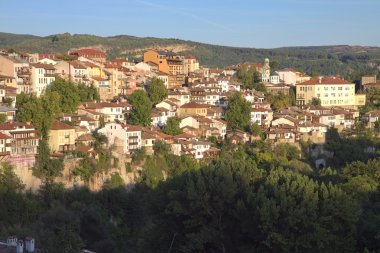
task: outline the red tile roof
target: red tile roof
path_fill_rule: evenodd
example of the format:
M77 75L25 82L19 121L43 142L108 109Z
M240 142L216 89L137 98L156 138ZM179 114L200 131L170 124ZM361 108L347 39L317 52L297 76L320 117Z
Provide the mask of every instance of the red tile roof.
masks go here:
M312 85L323 84L332 85L336 84L339 85L345 84L343 85L350 84L354 84L342 79L341 79L337 77L325 77L321 78L314 78L299 84L296 85Z
M75 50L70 52L70 54L75 54L80 56L83 55L91 55L95 56L100 55L102 57L106 57L106 53L102 51L90 48L83 48L85 49L81 49Z
M24 125L26 129L35 129L35 128L32 124L28 123L20 122L8 122L6 123L1 123L0 126L0 130L14 130L18 128L19 127L23 127Z
M34 63L30 64L30 65L36 68L41 68L51 70L55 70L54 66L50 64L38 63Z
M75 127L69 125L58 121L55 121L53 124L52 128L50 129L53 130L66 130L75 129Z
M173 137L176 139L180 139L183 138L188 139L197 137L191 134L183 133L184 134L179 134Z
M206 104L190 103L189 103L182 105L181 108L208 108L213 107L213 106Z
M78 61L70 61L69 64L72 64L70 65L77 69L85 69L87 68L82 62Z

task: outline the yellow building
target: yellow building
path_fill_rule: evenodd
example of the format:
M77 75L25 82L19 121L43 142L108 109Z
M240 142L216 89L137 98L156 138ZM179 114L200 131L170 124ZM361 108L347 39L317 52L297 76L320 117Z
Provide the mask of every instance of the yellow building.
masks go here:
M208 110L211 106L206 104L188 103L183 105L178 109L178 116L207 116Z
M75 149L75 140L76 136L75 129L74 127L63 123L58 121L55 121L49 133L48 142L51 152L58 152L71 151Z
M91 77L96 76L103 77L104 75L104 73L100 67L100 66L97 65L91 62L87 61L85 62L79 62L82 64L87 68L87 72L90 78Z
M183 63L184 67L184 74L187 75L196 71L199 70L199 63L195 57L191 56L186 56L184 59Z
M351 107L355 108L359 106L365 105L366 96L362 94L358 95L355 94L355 84L344 80L337 77L318 77L305 82L300 83L296 85L296 104L301 106L310 104L314 98L318 98L321 102L321 106L334 106Z

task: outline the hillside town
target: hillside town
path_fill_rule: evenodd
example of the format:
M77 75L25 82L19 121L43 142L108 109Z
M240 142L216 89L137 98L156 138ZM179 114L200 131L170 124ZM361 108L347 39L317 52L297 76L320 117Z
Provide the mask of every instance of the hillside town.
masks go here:
M46 136L51 158L71 159L73 152L82 152L98 157L94 149L95 135L103 134L107 139L106 146L114 149L119 156L132 157L134 153L142 149L149 154L153 154L155 142L162 142L168 144L172 153L179 156L185 155L198 160L202 160L217 156L220 150L214 143L223 139L236 144L246 144L261 138L273 146L282 143L288 143L299 147L303 141L323 146L327 142L329 129L334 128L341 132L353 128L357 122L365 120L367 128L375 128L380 115L380 111L371 111L361 115L358 110L366 104L366 95L363 91L380 85L375 76L363 76L360 88L339 76L309 76L296 69L271 69L270 59L265 59L261 62L245 62L223 68L204 68L194 56L182 55L170 51L154 50L145 51L143 61L137 62L124 58L108 59L106 52L91 47L68 51L67 55L19 53L2 50L0 56L0 114L4 115L0 127L0 144L2 161L7 161L18 168L28 168L33 167L38 156L41 134L34 124L35 119L20 120L19 114L24 113L17 108L19 94L28 94L40 98L56 80L63 80L75 84L95 88L99 98L84 102L80 102L75 111L68 113L62 112L58 113ZM165 86L164 96L154 102L149 113L148 124L134 124L130 116L137 106L131 104L129 98L138 90L150 95L149 86L154 82ZM248 125L245 129L231 124L227 116L231 99L236 93L249 104ZM250 87L244 84L239 75L242 71L253 73L260 88ZM278 107L273 104L278 96L289 96L294 93L294 101L287 106ZM178 128L177 132L168 133L167 129L169 124ZM325 161L316 158L316 166L325 165Z

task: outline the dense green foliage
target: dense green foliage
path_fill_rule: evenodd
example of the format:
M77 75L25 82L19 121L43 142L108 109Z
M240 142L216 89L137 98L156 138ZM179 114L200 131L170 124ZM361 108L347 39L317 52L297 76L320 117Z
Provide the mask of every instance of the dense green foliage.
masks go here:
M164 127L162 131L167 134L172 135L177 135L182 133L182 131L180 127L180 119L176 117L172 117L168 119L165 126Z
M58 159L51 159L50 156L51 152L47 142L44 140L40 140L38 150L38 154L35 165L32 169L33 173L33 175L41 179L44 183L51 184L53 183L55 178L61 175L61 171L63 170L63 160L62 158Z
M198 58L201 64L212 67L219 67L231 65L246 61L255 62L263 62L265 58L269 58L273 62L278 62L279 66L271 64L271 66L277 68L297 68L309 74L318 72L323 75L334 75L339 74L349 80L358 80L358 75L375 71L380 57L380 49L376 47L347 46L343 45L333 46L299 47L294 47L271 49L242 48L236 47L218 46L176 39L141 38L137 37L124 35L109 37L102 37L82 34L68 34L70 33L59 34L43 37L28 35L20 35L5 33L0 33L0 47L36 53L61 53L66 54L69 49L92 46L107 48L107 54L112 58L122 56L126 56L132 59L146 50L146 48L153 48L158 46L172 48L177 45L186 46L188 50L182 53L192 55Z
M3 123L7 121L7 117L6 114L0 114L0 123Z
M234 130L236 129L245 130L249 128L251 119L251 104L244 99L241 93L237 92L228 98L228 107L226 111L225 118L227 122L227 125L228 129Z
M17 95L17 99L16 106L19 110L17 117L18 120L24 122L32 122L35 126L43 139L48 139L48 133L58 113L61 111L60 96L56 91L52 91L48 90L45 94L38 98L34 95L29 95L22 93Z
M155 105L159 103L164 100L167 96L168 92L162 80L157 78L153 78L150 82L147 89L149 97L153 105Z
M266 87L261 82L261 74L254 69L255 68L241 67L243 68L239 68L236 74L238 81L242 83L242 87L245 89L255 89L255 90L264 92L266 91Z
M273 95L275 94L269 94L268 96L268 100L271 105L271 109L272 108L275 110L280 110L293 105L295 104L295 100L289 95L286 95L281 92L280 93ZM294 104L293 102L294 100Z
M72 113L76 111L79 104L80 100L79 94L77 86L74 83L68 82L64 80L59 78L54 81L52 85L48 87L48 91L55 92L59 93L60 99L60 108L61 112L68 113Z
M17 95L16 106L19 110L17 114L17 120L24 122L32 122L36 127L43 139L47 139L49 131L58 113L63 112L69 113L71 112L75 112L80 102L95 101L99 96L96 90L93 86L88 87L81 84L77 86L76 84L58 78L46 91L42 96L38 98L34 95L22 93Z
M128 97L128 99L129 103L134 107L129 115L128 121L132 124L136 125L149 126L151 122L151 115L152 103L145 92L142 90L136 90L133 94Z
M349 164L339 170L327 169L314 171L310 169L300 170L307 167L299 150L288 144L280 144L273 149L259 141L253 146L238 147L225 143L219 157L207 163L199 164L185 156L180 157L169 154L167 144L157 142L154 148L157 154L144 158L141 180L131 191L124 190L122 180L118 174L113 174L100 193L92 193L85 188L65 190L59 184L46 184L37 195L28 193L20 194L23 186L12 171L12 167L4 163L0 169L0 236L4 238L10 234L26 235L31 234L36 237L38 248L56 252L79 252L82 247L98 252L271 252L379 252L380 205L379 190L380 176L379 172L380 160L376 159Z
M77 89L79 96L80 102L92 102L96 101L99 102L100 100L100 96L96 88L91 84L90 86L86 86L85 84L79 83L81 84L77 84Z

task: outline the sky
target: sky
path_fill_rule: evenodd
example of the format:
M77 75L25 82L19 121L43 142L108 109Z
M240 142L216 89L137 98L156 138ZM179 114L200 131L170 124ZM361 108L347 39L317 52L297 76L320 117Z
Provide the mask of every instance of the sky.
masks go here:
M220 45L261 48L270 48L290 46L353 45L372 46L380 46L380 14L380 0L217 0L90 0L0 0L0 32L5 32L21 34L30 34L42 36L68 32L72 34L90 34L102 36L129 35L144 37L175 38Z

